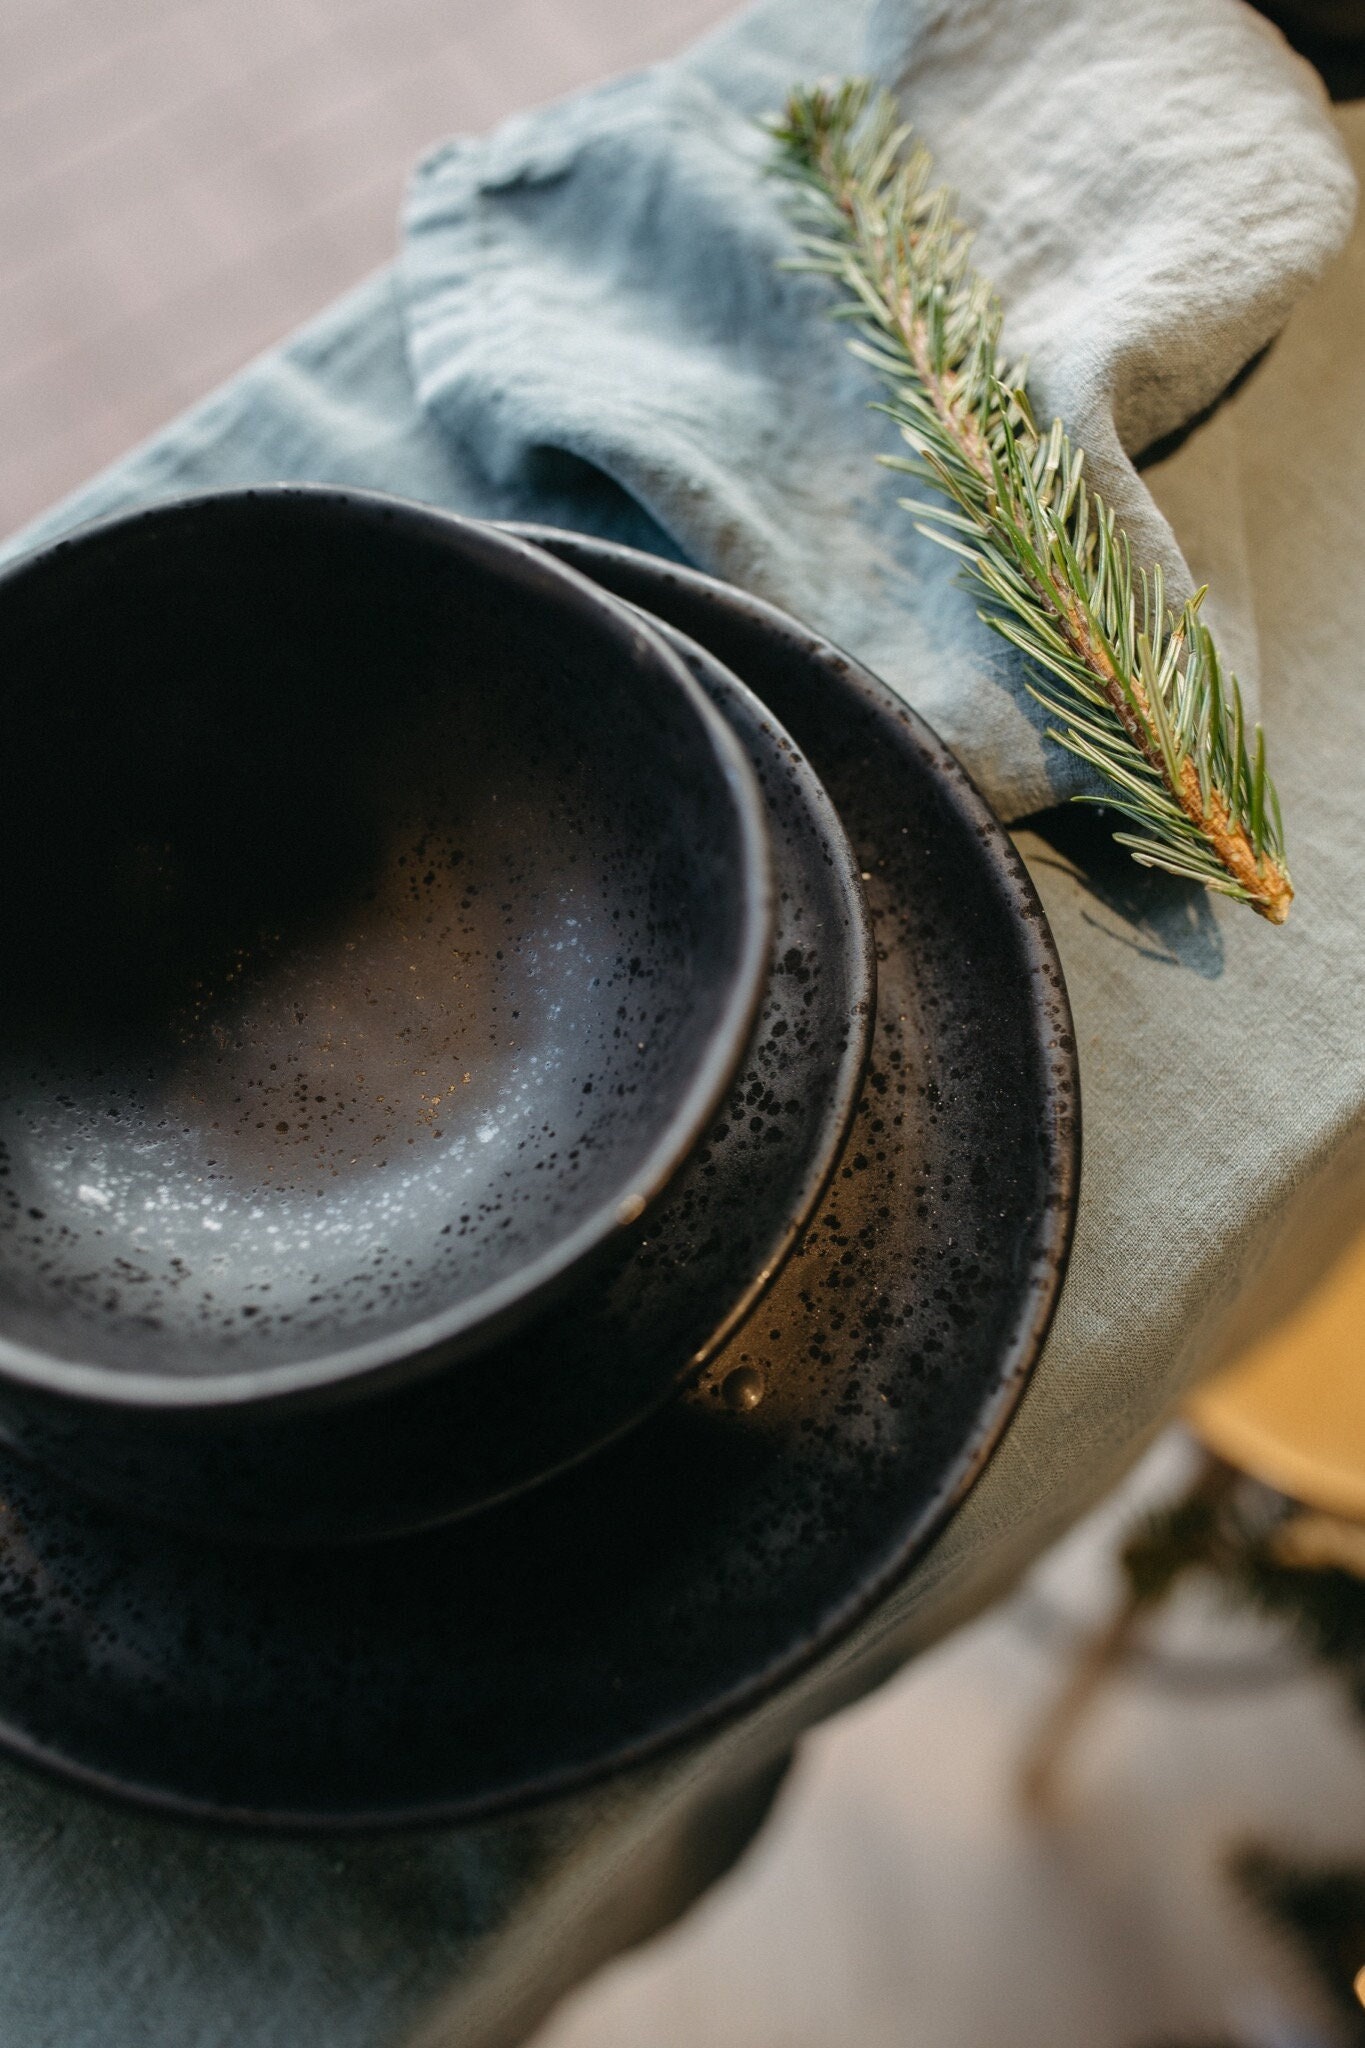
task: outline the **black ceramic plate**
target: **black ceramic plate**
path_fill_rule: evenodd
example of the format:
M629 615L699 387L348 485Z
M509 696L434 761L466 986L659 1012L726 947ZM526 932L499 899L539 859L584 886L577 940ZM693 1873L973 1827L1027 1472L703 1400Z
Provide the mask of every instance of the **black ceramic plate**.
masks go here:
M612 1449L531 1494L439 1534L339 1553L265 1557L168 1539L71 1500L14 1461L0 1463L0 1734L9 1749L94 1785L180 1812L267 1824L337 1827L471 1817L551 1795L643 1758L740 1712L826 1650L905 1574L971 1486L1004 1428L1049 1324L1069 1244L1078 1166L1078 1096L1071 1022L1059 964L1039 904L1007 837L947 751L876 679L788 618L690 572L607 547L546 535L558 551L710 646L769 703L831 791L862 864L880 950L875 1043L849 1142L806 1234L755 1317L689 1392Z

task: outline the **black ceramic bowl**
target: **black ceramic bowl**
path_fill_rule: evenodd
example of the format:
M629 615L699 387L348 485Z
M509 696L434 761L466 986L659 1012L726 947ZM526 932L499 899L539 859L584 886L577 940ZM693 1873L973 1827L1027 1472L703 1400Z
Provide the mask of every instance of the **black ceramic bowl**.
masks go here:
M761 797L737 743L674 653L634 615L534 549L483 526L362 494L280 488L184 501L89 528L0 576L0 872L0 958L0 1431L19 1448L58 1460L94 1412L148 1417L275 1401L331 1403L433 1371L502 1336L632 1227L702 1136L743 1054L762 991L771 921Z

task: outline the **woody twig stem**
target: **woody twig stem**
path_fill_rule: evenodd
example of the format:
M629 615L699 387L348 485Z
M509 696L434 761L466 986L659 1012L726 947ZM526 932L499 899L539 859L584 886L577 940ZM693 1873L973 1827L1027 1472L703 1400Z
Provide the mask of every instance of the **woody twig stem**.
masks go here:
M933 502L902 500L928 534L962 555L984 596L982 616L1029 660L1028 688L1060 723L1051 736L1095 769L1108 787L1079 800L1105 803L1142 829L1116 835L1139 859L1246 903L1274 924L1284 922L1294 893L1284 858L1282 825L1259 726L1248 749L1240 694L1199 615L1202 591L1175 612L1166 606L1161 569L1138 570L1110 509L1083 479L1083 457L1057 420L1044 435L1034 421L1021 368L1009 369L1000 353L1001 307L969 262L970 240L952 214L949 195L930 184L930 159L899 123L894 103L856 80L833 91L796 92L774 128L781 168L796 187L804 231L799 266L827 274L845 287L838 313L854 323L853 349L878 372L889 392L882 404L913 453L882 458L940 492Z

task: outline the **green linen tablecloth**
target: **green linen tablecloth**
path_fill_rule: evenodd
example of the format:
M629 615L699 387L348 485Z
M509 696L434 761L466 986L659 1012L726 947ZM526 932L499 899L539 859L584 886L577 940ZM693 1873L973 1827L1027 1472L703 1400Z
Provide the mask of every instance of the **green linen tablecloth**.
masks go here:
M485 1827L347 1842L258 1839L190 1828L106 1805L13 1766L0 1766L0 2048L395 2048L398 2043L490 2048L516 2040L572 1981L678 1907L743 1839L793 1738L991 1599L1132 1461L1190 1382L1298 1298L1365 1210L1365 807L1361 792L1365 745L1365 235L1359 232L1300 304L1261 370L1177 453L1144 475L1158 510L1146 507L1115 443L1109 458L1138 524L1218 587L1230 633L1257 664L1300 898L1284 931L1135 867L1053 816L1017 832L1060 944L1076 1014L1085 1097L1086 1160L1075 1254L1053 1334L1015 1423L983 1480L922 1565L834 1656L738 1726L699 1747L547 1811ZM461 411L471 390L496 403L486 363L467 353L465 397L431 326L433 269L411 243L403 277L378 276L16 544L157 495L286 477L367 485L478 512L540 516L694 553L831 624L946 729L1015 818L1051 783L1016 682L971 637L960 660L939 585L926 622L918 555L896 553L854 382L837 385L858 458L792 510L765 501L737 524L715 465L688 490L677 459L654 490L622 461L604 474L584 439L533 443ZM755 33L712 45L693 76L730 79L740 108L785 77L859 61L862 9L768 6ZM1294 297L1339 238L1346 193L1326 113L1310 111L1326 226L1291 280ZM1285 311L1273 293L1238 297L1234 263L1223 284L1236 301L1206 373L1219 381ZM815 578L802 605L800 551L848 520L871 536L862 559L831 538L857 592ZM1161 393L1119 403L1105 386L1125 447L1168 425ZM1105 406L1065 357L1044 367L1104 431ZM1230 0L1208 0L1282 66L1293 61ZM1365 107L1335 117L1349 155L1365 162ZM422 234L451 197L419 182L413 207ZM700 322L687 348L729 346L735 330ZM946 647L964 684L950 691L936 660ZM820 374L843 380L820 340L810 340ZM496 235L480 230L496 301ZM770 368L747 361L755 391Z

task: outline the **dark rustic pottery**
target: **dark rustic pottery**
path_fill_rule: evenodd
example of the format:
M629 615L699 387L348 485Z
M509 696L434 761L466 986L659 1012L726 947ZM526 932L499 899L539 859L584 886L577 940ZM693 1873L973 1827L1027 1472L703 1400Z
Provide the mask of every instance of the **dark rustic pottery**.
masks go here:
M469 1818L555 1795L698 1735L753 1705L838 1641L905 1574L974 1482L1010 1417L1050 1322L1070 1241L1078 1162L1077 1069L1061 969L1039 903L1008 838L945 747L872 676L789 618L691 572L607 546L546 534L576 562L710 646L769 703L828 787L864 869L880 954L875 1040L850 1139L805 1235L757 1313L691 1390L614 1448L505 1506L423 1537L333 1552L251 1553L174 1538L80 1501L14 1458L0 1458L0 1741L78 1781L193 1817L321 1828Z
M769 957L767 824L754 776L729 728L661 637L586 580L503 532L366 494L284 488L183 501L91 527L0 575L0 848L5 996L0 1008L0 1428L10 1441L108 1496L157 1505L157 1468L182 1466L181 1491L210 1490L219 1425L338 1404L350 1411L487 1348L631 1235L715 1117L750 1037ZM181 1457L187 1433L203 1444L203 1472Z
M426 1527L487 1505L567 1465L643 1418L727 1338L771 1282L828 1178L853 1112L871 1033L875 978L872 940L855 862L829 798L789 738L745 686L694 643L661 627L743 744L764 797L773 849L775 916L769 975L756 1029L725 1104L665 1195L576 1289L475 1360L385 1391L383 1400L332 1406L268 1403L191 1412L164 1427L152 1458L140 1416L129 1429L119 1411L83 1416L77 1450L93 1489L107 1492L122 1474L139 1509L181 1526L258 1542L349 1541Z

